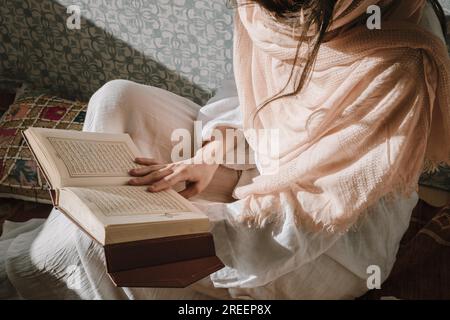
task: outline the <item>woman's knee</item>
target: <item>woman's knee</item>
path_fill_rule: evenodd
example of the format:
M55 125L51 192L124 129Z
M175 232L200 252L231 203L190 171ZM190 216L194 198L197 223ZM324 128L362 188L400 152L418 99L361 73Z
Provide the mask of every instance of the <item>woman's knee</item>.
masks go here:
M113 80L106 83L99 89L97 90L91 98L89 104L89 108L93 107L95 108L107 106L110 107L119 107L127 105L128 97L130 96L130 92L137 84L131 81L118 79L119 80Z
M94 93L89 102L85 121L84 130L87 131L94 131L99 130L98 125L96 122L105 120L112 123L133 111L129 109L133 106L130 100L132 93L131 93L138 84L127 80L113 80L106 83Z

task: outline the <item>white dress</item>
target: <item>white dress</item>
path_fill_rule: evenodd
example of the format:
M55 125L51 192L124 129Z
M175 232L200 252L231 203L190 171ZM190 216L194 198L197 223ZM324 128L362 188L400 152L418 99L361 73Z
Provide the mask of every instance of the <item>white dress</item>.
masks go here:
M372 207L354 229L345 234L311 233L295 226L292 214L287 214L281 226L270 225L263 229L251 229L236 222L234 216L239 213L240 201L233 201L231 194L238 181L236 170L221 167L207 191L192 201L210 216L217 254L227 266L187 289L116 288L106 273L101 248L55 209L43 224L32 220L30 230L13 237L7 230L0 243L4 268L0 279L4 279L5 291L14 287L23 298L139 299L175 298L243 298L268 299L272 298L293 299L350 299L361 295L367 290L368 266L377 265L381 271L381 281L387 277L393 265L401 238L408 226L412 210L418 201L416 193L410 198L398 198L390 201L382 199ZM204 122L204 136L217 125L240 127L237 97L232 82L227 82L221 92L208 104L202 108L188 100L163 90L123 80L116 80L106 84L90 100L84 130L102 132L128 132L144 155L155 157L163 161L170 161L170 154L173 144L170 140L172 130L179 128L193 129L193 124L197 117Z
M185 289L116 288L106 274L102 249L55 209L47 220L33 220L24 224L6 223L4 233L0 240L0 299L16 297L58 299L205 299L209 298L274 299L351 299L366 293L368 276L373 275L373 265L380 271L381 281L385 280L392 269L401 239L409 224L411 213L418 200L417 193L408 198L381 199L367 211L352 230L344 234L312 233L294 225L292 213L286 212L281 225L269 225L263 229L251 229L236 222L234 218L240 211L240 202L233 199L232 194L237 183L246 183L255 171L246 170L239 181L237 171L221 166L206 191L191 200L208 215L212 222L212 230L218 255L227 267ZM163 90L122 80L116 80L106 84L91 98L84 129L88 131L129 133L143 154L169 162L172 143L169 138L174 129L185 128L193 132L193 123L197 118L203 122L202 136L207 137L216 126L242 127L235 86L232 81L225 82L222 90L203 108L188 100ZM422 21L423 26L443 39L435 14L429 5Z

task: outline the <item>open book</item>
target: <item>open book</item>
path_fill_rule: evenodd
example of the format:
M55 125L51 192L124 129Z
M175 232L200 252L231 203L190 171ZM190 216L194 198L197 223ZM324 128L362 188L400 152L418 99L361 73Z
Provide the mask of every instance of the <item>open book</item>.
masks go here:
M24 131L24 136L50 186L53 190L53 204L73 220L93 238L103 245L193 234L207 233L209 229L209 221L206 215L200 212L173 189L156 193L147 192L146 187L130 186L126 184L130 179L129 170L138 166L133 160L140 155L138 150L128 134L91 133L65 130L38 128L29 128Z

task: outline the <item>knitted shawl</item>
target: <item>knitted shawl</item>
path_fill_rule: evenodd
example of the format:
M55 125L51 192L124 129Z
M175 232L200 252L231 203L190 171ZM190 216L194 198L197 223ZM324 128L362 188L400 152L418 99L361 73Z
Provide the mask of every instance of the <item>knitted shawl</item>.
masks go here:
M331 25L327 32L326 41L321 44L309 81L300 93L274 100L253 116L257 108L267 99L279 93L285 86L293 67L294 74L300 74L310 47L306 38L301 36L302 19L295 27L279 22L257 4L243 4L238 7L235 21L234 70L244 122L244 131L254 152L272 168L276 165L276 172L260 168L260 174L251 184L238 188L235 193L245 204L241 218L251 224L260 226L276 220L288 211L293 212L297 223L307 225L313 229L346 230L355 223L365 210L382 197L399 193L409 195L418 188L418 180L425 164L431 167L450 162L450 120L449 87L450 64L445 44L437 37L419 26L426 0L395 1L391 0L337 0ZM252 138L248 132L262 129L278 130L279 139L276 153L270 153ZM360 18L368 17L366 11L369 5L378 5L382 11L381 29L370 30ZM312 36L316 33L312 28L306 34Z

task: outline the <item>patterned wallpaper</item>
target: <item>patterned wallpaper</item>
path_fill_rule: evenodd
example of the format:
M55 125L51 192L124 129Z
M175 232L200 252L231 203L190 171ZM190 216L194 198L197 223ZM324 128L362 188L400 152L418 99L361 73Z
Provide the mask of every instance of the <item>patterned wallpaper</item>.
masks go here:
M87 100L93 92L109 80L122 78L163 88L201 103L205 102L222 80L232 74L232 10L228 8L226 0L0 0L0 80L11 79L25 80L36 85L49 88L65 97ZM71 14L66 11L70 5L79 5L81 16L81 29L70 30L65 24Z
M36 86L47 88L63 97L87 100L101 85L109 80L122 78L160 87L186 97L198 103L204 103L223 80L232 74L232 10L227 7L227 0L0 0L0 81L4 84L7 80L24 80ZM78 5L81 15L81 29L69 30L66 25L69 14L66 9L72 5ZM446 10L450 16L450 0L440 0ZM15 85L10 81L7 85Z
M450 0L439 0L439 1L442 5L447 15L450 15Z

